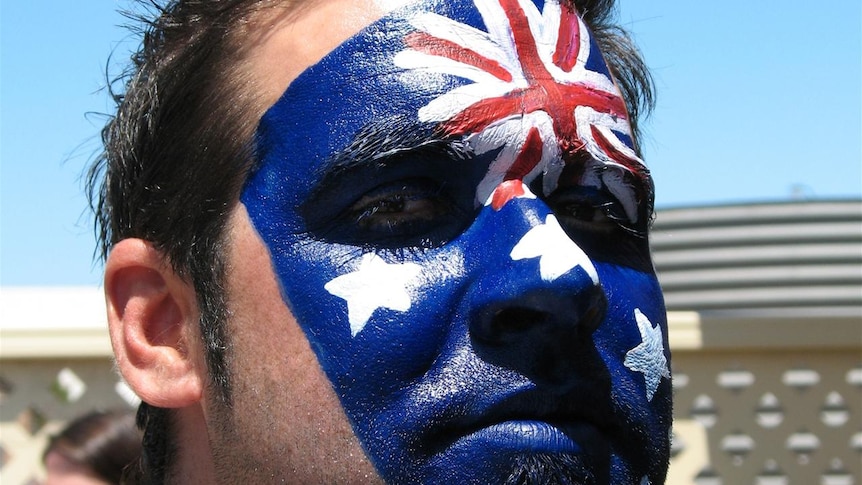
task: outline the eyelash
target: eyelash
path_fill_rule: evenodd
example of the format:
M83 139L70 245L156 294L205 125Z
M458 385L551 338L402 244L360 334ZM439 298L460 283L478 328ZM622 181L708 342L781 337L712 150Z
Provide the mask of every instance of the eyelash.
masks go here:
M584 231L601 234L607 234L619 229L630 235L641 238L646 237L646 230L631 224L619 203L598 190L585 188L572 188L568 189L560 189L546 198L546 202L564 226L568 225L569 230L578 233ZM585 220L589 217L594 217L595 214L586 214L580 218L578 214L571 214L585 208L601 215L606 220Z
M429 194L435 198L439 198L439 191L436 193L411 193L400 193L396 191L389 191L387 187L383 192L377 191L369 195L365 195L353 205L360 207L351 211L357 224L361 226L367 226L366 220L375 216L379 213L386 213L388 211L394 214L404 211L405 205L412 202L429 200Z
M452 239L465 228L470 218L447 192L444 184L428 179L408 179L378 186L357 199L334 220L329 225L336 232L330 232L328 237L348 243L383 249L400 250L409 248L423 250L442 245ZM340 229L344 227L352 228L345 231Z

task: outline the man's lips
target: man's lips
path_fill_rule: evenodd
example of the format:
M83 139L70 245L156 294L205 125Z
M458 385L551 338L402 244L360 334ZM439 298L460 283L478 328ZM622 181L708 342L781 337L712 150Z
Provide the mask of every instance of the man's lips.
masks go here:
M502 470L518 474L546 473L553 470L570 480L565 483L576 483L591 484L596 483L594 477L606 470L611 451L611 446L607 436L592 424L573 421L554 422L526 419L514 419L494 423L468 431L442 447L432 460L441 462L472 463L477 467ZM533 468L541 463L541 467Z
M481 445L517 451L550 452L582 454L606 453L615 434L612 416L602 416L610 410L610 406L600 403L600 398L588 403L573 396L551 396L534 390L517 394L487 408L450 421L436 431L431 441L436 452L441 452L450 447L459 447Z
M452 443L452 447L490 446L499 450L515 452L533 452L587 454L598 448L607 449L607 440L599 430L590 424L582 423L552 423L534 420L511 420L490 425L476 430L459 438Z

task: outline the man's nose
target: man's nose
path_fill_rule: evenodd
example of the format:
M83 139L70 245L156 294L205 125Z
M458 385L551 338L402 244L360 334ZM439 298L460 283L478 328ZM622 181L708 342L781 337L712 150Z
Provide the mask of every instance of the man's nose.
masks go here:
M600 287L592 285L576 292L562 292L551 289L534 289L518 296L494 302L480 309L477 316L471 320L469 328L471 341L477 355L491 364L516 371L541 385L564 386L581 375L592 365L596 363L591 335L604 318L607 302Z
M596 363L597 359L591 335L605 318L607 299L593 272L592 263L587 260L588 268L573 266L562 274L549 278L540 271L541 258L515 260L507 254L488 255L488 260L470 293L479 297L474 300L469 325L470 340L478 356L491 364L516 371L540 385L561 386L563 390ZM539 201L519 201L511 202L498 213L491 216L495 231L513 231L514 238L498 233L499 239L512 241L534 228L537 222L546 218L547 208ZM547 244L553 244L552 237L568 237L556 226L562 234L548 237ZM572 243L571 250L580 252L579 248Z
M581 340L589 339L592 333L602 321L606 308L606 299L600 287L592 286L574 294L568 294L550 289L535 289L517 297L492 303L482 308L471 324L470 331L473 338L484 345L495 346L525 346L546 347L562 340L576 339Z

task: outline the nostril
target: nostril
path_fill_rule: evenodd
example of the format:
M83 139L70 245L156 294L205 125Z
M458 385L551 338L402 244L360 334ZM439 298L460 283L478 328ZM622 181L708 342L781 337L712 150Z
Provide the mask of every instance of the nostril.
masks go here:
M524 295L516 300L489 306L482 311L479 317L471 323L471 336L478 341L487 345L506 345L525 340L531 340L537 343L563 340L567 341L571 338L587 338L598 328L606 312L607 300L603 292L598 288L588 294L584 292L576 296L544 292Z
M539 335L553 332L555 316L550 313L532 308L519 306L506 306L486 310L480 318L471 325L471 336L477 344L493 347L509 347L513 345L519 346L529 341L544 340Z
M548 312L528 308L520 307L508 307L497 311L490 322L491 328L489 330L491 334L500 335L507 335L520 334L529 331L533 331L538 327L543 327L547 325L552 317Z

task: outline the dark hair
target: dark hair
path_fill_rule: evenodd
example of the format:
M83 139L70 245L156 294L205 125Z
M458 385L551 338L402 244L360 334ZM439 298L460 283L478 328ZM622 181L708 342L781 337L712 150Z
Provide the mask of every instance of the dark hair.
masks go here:
M104 150L88 174L88 187L97 219L97 228L103 258L117 241L132 237L145 239L161 252L177 274L189 280L196 290L202 318L201 329L208 344L207 364L218 388L227 391L229 382L224 361L223 308L223 230L244 178L244 171L250 160L250 140L257 122L248 115L250 94L243 89L247 79L237 62L240 50L230 32L243 22L242 16L260 0L195 0L170 2L166 7L156 7L155 20L144 20L142 48L132 57L130 70L118 79L126 84L119 94L111 90L118 109L102 131Z
M638 143L641 134L639 121L651 113L655 104L655 91L652 77L641 53L626 30L615 22L617 0L561 0L565 3L573 4L593 33L603 55L621 91L626 104L638 154L641 155Z
M140 2L143 14L126 14L137 23L130 28L142 33L142 43L126 71L108 86L118 108L102 131L103 150L88 172L87 185L103 259L115 242L128 238L143 238L160 250L176 273L195 286L209 377L222 400L229 403L230 392L225 350L224 232L230 210L234 205L251 159L250 144L257 120L247 113L254 107L253 92L245 86L248 80L239 63L242 51L236 35L262 0L203 0L171 1L159 6L154 0L150 3ZM145 431L141 483L163 483L172 445L168 431L170 417L169 411L142 403L138 413L138 423Z
M134 413L127 411L93 411L70 422L58 435L51 437L43 455L44 462L51 453L58 454L67 460L90 470L99 478L110 483L119 484L125 467L137 459L141 453L141 434L135 425Z
M278 4L300 5L302 0L173 0L161 5L152 0L146 15L133 17L141 21L142 44L126 73L117 79L123 90L112 93L118 107L102 132L104 150L88 173L88 190L103 258L117 241L134 236L149 241L166 256L174 271L191 282L196 291L210 380L222 401L229 405L231 396L226 353L228 346L225 324L227 315L224 275L225 226L253 161L252 138L258 119L250 113L259 108L249 73L241 69L244 36L250 15L263 6ZM646 67L624 30L612 23L614 0L576 0L572 3L592 28L626 100L634 130L639 115L652 107L652 82ZM171 445L168 434L169 412L142 403L137 422L145 429L144 470L154 475L143 480L161 483Z

